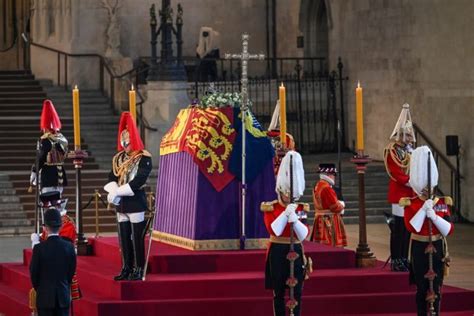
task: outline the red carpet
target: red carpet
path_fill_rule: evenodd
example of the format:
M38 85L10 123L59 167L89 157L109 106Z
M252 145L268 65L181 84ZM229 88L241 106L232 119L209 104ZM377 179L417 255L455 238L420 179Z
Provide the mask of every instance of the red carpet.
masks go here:
M264 251L220 251L194 252L158 243L153 244L150 260L151 271L146 282L116 282L111 279L120 270L120 260L116 238L103 238L93 241L95 256L78 258L78 277L84 298L74 303L75 316L182 315L237 316L272 315L272 292L264 289ZM313 258L315 269L311 278L305 284L303 300L303 315L413 315L415 310L414 288L409 286L407 273L393 273L378 267L370 269L354 269L355 256L352 251L309 243L304 246L307 254ZM30 315L27 294L31 286L28 272L31 250L24 250L24 263L12 264L0 264L0 312L8 316ZM442 315L474 315L474 292L446 286L443 288Z

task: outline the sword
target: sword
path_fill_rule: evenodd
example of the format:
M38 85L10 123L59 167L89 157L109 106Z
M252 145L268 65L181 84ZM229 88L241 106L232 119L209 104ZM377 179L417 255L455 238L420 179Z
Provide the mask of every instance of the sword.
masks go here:
M149 259L150 254L151 250L152 239L153 227L155 221L156 215L156 208L154 208L152 216L152 219L148 226L149 237L148 246L145 263L144 269L143 276L142 280L145 281L146 279L148 265ZM153 196L150 196L150 200L153 199Z
M434 307L434 303L437 297L433 286L434 280L437 275L433 269L433 253L436 253L436 249L434 247L432 240L432 222L430 218L428 221L429 238L429 242L425 250L425 254L428 254L428 259L429 267L427 272L424 277L429 280L429 289L426 295L426 301L429 302L429 315L435 316L436 314ZM432 196L431 187L431 154L432 153L428 152L427 166L428 170L427 169L428 179L428 197L430 200Z
M294 250L294 230L293 223L290 223L290 250L286 258L290 261L290 274L286 282L286 283L289 288L289 299L286 304L286 305L290 312L290 316L294 316L294 309L298 304L294 297L294 287L298 284L298 280L294 277L294 265L295 261L299 256ZM290 159L290 203L294 203L293 192L293 157L291 154Z

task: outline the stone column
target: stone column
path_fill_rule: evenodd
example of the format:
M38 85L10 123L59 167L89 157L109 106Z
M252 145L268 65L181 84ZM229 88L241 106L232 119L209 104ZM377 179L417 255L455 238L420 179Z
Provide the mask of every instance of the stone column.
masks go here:
M146 148L152 153L154 166L157 167L159 159L159 150L161 139L175 121L177 115L181 109L185 108L191 103L187 93L188 84L184 81L152 81L140 88L146 96L146 100L142 106L144 117L151 126L158 129L158 131L145 130L145 134Z
M71 10L72 5L71 0L65 0L65 4L63 6L63 11L64 25L63 23L64 31L64 37L67 42L71 42L72 40L72 22L73 24Z
M63 9L64 5L63 0L56 0L53 7L55 19L55 39L57 43L61 43L63 42L64 34L64 26L65 22L64 20Z

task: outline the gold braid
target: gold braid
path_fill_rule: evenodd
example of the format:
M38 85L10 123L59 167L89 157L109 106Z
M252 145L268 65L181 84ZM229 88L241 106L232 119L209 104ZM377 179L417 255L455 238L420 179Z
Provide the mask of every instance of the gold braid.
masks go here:
M387 173L392 180L397 181L392 176L388 167L388 156L389 154L391 158L394 163L408 174L409 172L410 160L411 156L407 153L403 158L399 157L396 153L397 151L394 147L398 144L394 142L390 142L384 150L384 162Z
M143 151L135 151L128 154L124 151L118 153L113 157L112 166L113 172L116 177L118 177L118 185L122 185L126 183L125 182L126 177L131 170L140 159L143 155Z

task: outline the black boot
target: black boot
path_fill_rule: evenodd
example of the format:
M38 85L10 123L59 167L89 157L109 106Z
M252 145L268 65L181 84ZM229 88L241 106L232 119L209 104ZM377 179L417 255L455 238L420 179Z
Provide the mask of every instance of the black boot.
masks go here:
M114 280L118 281L119 280L127 280L132 272L133 264L133 248L131 239L132 235L131 223L128 221L126 222L119 222L118 227L118 231L120 247L122 258L122 268L120 274L114 277Z
M395 272L407 272L408 270L408 263L403 260L399 258L397 259L393 259L391 262L391 270Z
M139 223L132 223L133 246L135 263L133 271L130 275L128 279L131 280L142 280L144 272L145 260L145 238L144 240L145 235L146 221L143 221Z

